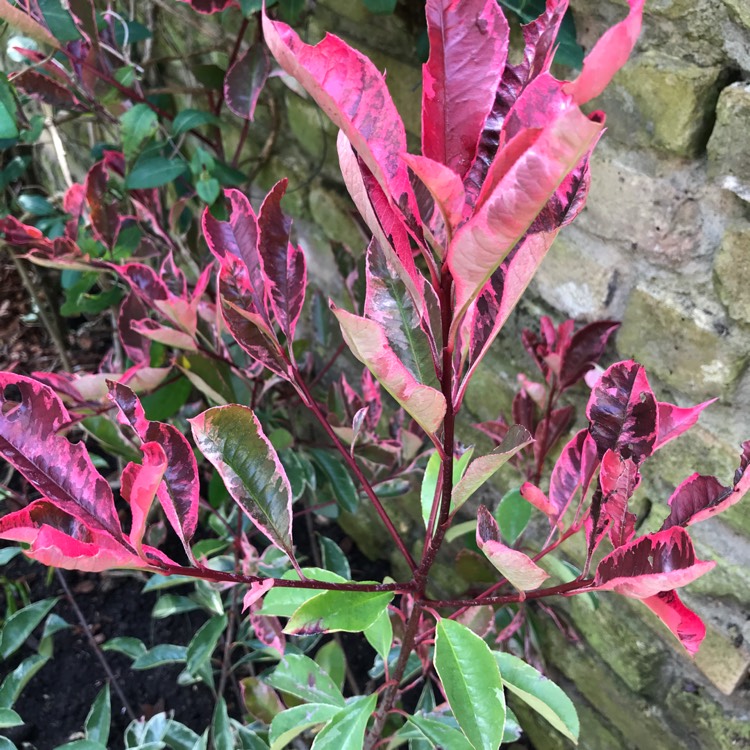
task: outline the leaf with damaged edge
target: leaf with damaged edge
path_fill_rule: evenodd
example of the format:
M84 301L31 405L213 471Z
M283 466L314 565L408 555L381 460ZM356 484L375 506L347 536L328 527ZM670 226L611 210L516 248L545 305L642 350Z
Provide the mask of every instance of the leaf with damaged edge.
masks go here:
M308 657L300 654L289 654L284 657L273 672L264 676L265 682L281 692L287 693L309 703L321 703L341 708L345 705L345 701L340 691L328 675L321 669L317 663Z
M393 598L393 592L325 591L310 599L299 607L292 616L284 629L285 633L299 635L326 632L360 632L372 625L387 607Z

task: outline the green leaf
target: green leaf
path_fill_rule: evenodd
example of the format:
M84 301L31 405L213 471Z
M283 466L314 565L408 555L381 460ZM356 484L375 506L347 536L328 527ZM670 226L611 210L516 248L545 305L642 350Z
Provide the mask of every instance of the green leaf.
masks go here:
M61 0L37 0L39 8L50 31L55 38L61 42L67 42L81 39L81 35L69 13L62 6Z
M423 520L426 528L429 521L433 504L435 501L435 495L440 474L441 460L439 453L436 451L431 454L426 467L422 482L420 495Z
M177 114L172 123L172 134L176 137L204 125L210 124L218 126L221 122L220 118L209 112L193 109L185 109Z
M9 674L5 677L0 688L0 708L11 708L18 698L26 685L29 681L46 663L50 658L44 655L36 654L29 657L22 662Z
M153 421L165 421L172 417L185 405L192 391L192 384L187 378L181 377L167 385L159 387L157 391L140 397L141 402L147 419Z
M79 740L75 740L58 747L54 750L107 750L106 746L100 743L84 739ZM139 746L138 750L142 750L143 746Z
M157 155L153 156L143 156L136 161L125 180L125 188L131 190L156 188L170 183L187 172L188 168L186 163L177 158L171 159L162 156Z
M370 626L387 607L394 595L390 592L325 591L312 598L297 609L284 628L284 632L297 635L339 631L352 632L360 632Z
M329 451L315 448L311 452L315 463L330 484L337 503L344 511L355 513L359 505L358 493L350 474L342 461Z
M6 737L0 736L0 750L17 750L16 745L8 739Z
M314 661L307 656L296 654L289 654L284 657L272 673L264 676L265 682L281 692L287 693L309 703L321 703L341 707L345 706L345 701L341 693L329 675Z
M364 630L365 637L370 645L374 648L377 654L385 661L389 655L393 641L393 628L387 608L386 608L371 625Z
M18 196L17 201L22 210L37 217L47 217L55 215L58 210L50 203L48 199L41 195L33 193L24 193Z
M187 647L186 661L188 671L194 676L198 676L198 672L204 665L208 664L221 636L227 625L227 615L211 617L197 632Z
M24 722L20 715L15 711L9 708L0 708L0 729L10 728L16 726L21 726Z
M295 23L298 19L305 5L305 0L278 0L280 15L282 20L288 23Z
M438 622L435 649L435 666L451 709L462 730L475 750L497 750L502 740L506 713L501 675L490 649L482 639L464 626L452 620L443 619Z
M33 631L56 604L58 598L41 600L19 610L9 617L4 623L0 637L0 657L4 660L8 658L22 646Z
M249 408L237 404L210 408L190 421L195 441L201 451L221 475L228 491L238 505L261 531L279 548L292 556L291 487L276 452L266 437L256 416Z
M346 670L346 657L342 648L336 640L332 640L320 647L316 653L314 660L331 678L340 690L343 688Z
M212 205L219 197L221 190L221 186L218 180L204 173L195 184L196 192L199 198L209 205Z
M164 619L174 615L197 610L201 608L195 601L185 596L171 594L167 594L160 597L154 605L151 615L153 619Z
M363 0L364 4L369 11L374 14L386 15L394 13L397 4L397 0Z
M319 536L323 564L326 569L336 573L346 580L351 580L351 572L349 563L344 553L336 542L324 536Z
M183 646L171 644L159 644L136 658L131 666L132 669L141 670L150 669L168 664L184 662L187 656L187 648Z
M18 138L19 134L17 123L17 108L11 85L8 82L7 77L4 73L0 73L0 147L4 148L10 146Z
M232 385L232 374L228 365L222 362L213 361L199 354L182 354L177 361L177 365L195 387L209 399L209 403L220 405L234 403L238 400Z
M338 712L316 737L312 745L312 750L361 750L368 721L377 704L377 693L369 696L362 696L350 699L345 708Z
M270 750L282 750L290 746L291 741L305 731L315 726L327 723L341 710L338 706L316 703L309 703L288 709L276 715L271 723L269 736Z
M524 531L532 515L532 505L521 496L519 489L514 489L504 495L493 515L498 524L503 537L509 545L513 545Z
M454 728L443 722L417 715L409 716L409 722L413 724L425 738L431 743L433 747L441 748L441 750L472 750L472 746L461 731Z
M158 117L151 107L144 103L139 103L130 108L120 117L121 133L124 155L129 164L140 153L142 145L158 131Z
M101 647L103 651L111 651L123 654L134 660L146 654L148 649L140 639L133 637L115 637L104 643Z
M320 593L312 589L273 587L264 598L262 607L257 614L273 616L291 617L300 606ZM303 568L302 570L306 578L313 580L331 583L343 583L348 581L337 574L327 570L316 568ZM281 577L285 580L300 580L299 576L296 571L288 571Z
M106 747L109 737L111 720L111 701L109 685L106 685L99 693L93 703L85 721L84 729L87 740L100 744Z
M556 729L577 745L580 728L578 716L574 705L561 688L523 660L508 653L494 652L494 656L502 675L502 680L506 687L510 691L543 717Z
M14 558L22 552L21 548L12 546L0 549L0 566L5 566Z
M211 727L211 736L214 750L235 750L235 746L228 715L226 703L223 697L219 697L216 704Z

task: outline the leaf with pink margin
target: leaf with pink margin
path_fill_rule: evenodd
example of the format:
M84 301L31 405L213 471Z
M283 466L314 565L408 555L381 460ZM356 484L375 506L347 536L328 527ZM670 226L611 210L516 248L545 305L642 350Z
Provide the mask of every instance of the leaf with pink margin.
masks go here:
M562 362L560 376L560 385L563 389L567 389L579 381L600 359L610 337L619 327L620 323L613 321L597 321L583 327L573 334L567 347L562 353Z
M533 562L528 556L521 552L505 545L500 540L500 532L497 523L488 509L481 504L478 513L478 518L476 534L476 542L479 548L493 565L514 587L523 592L538 588L550 575Z
M623 458L632 458L637 465L653 453L657 435L657 411L656 400L643 367L632 361L623 361L610 366L603 374L591 394L586 411L591 424L589 430L601 458L608 449L616 450Z
M694 474L683 482L673 493L668 502L671 509L670 515L664 521L662 529L667 529L676 526L688 526L707 519L726 510L739 502L750 489L750 472L747 467L750 462L750 441L745 441L739 467L736 471L732 488L725 487L715 477Z
M436 389L418 382L412 374L398 358L389 344L384 330L378 323L352 314L331 304L331 309L339 322L345 342L356 358L368 368L385 389L429 435L434 435L442 423L446 410L446 402L442 393Z
M585 495L595 470L599 463L596 451L596 447L588 431L584 429L579 432L566 444L556 462L550 478L549 499L557 510L557 515L553 522L562 519L579 489Z
M657 402L658 423L658 432L654 450L659 448L678 437L696 424L702 411L717 400L715 398L692 407L681 407L665 402Z
M697 614L684 605L676 591L670 590L642 599L641 602L649 608L666 626L678 639L691 656L695 656L706 634L706 629L705 625Z
M690 537L682 527L675 527L644 536L616 549L599 562L593 585L582 589L586 591L612 590L630 598L644 599L655 596L660 593L687 585L713 568L717 564L713 561L701 561L697 559Z
M457 229L462 220L464 207L466 198L463 184L459 176L451 169L436 161L431 160L426 157L409 154L405 154L401 157L409 167L422 182L429 191L441 213L443 219L451 234Z
M162 325L153 320L147 318L141 320L131 321L130 326L132 331L141 336L150 340L172 347L183 350L192 351L197 351L198 346L192 335L176 329Z
M575 107L566 107L535 128L522 130L509 141L493 162L479 197L475 213L457 233L448 250L447 260L455 282L458 320L508 254L521 239L567 175L571 172L597 141L603 126L589 119Z
M105 162L103 160L98 162L89 170L84 183L91 224L91 228L95 238L99 240L109 249L113 247L120 221L120 213L118 205L107 197L108 171Z
M601 492L601 505L592 502L591 515L593 522L593 531L589 546L590 555L596 547L603 533L608 530L613 547L617 548L629 542L634 535L637 516L628 511L628 502L640 483L640 478L637 465L630 459L624 459L613 450L608 450L602 459L599 478L599 485Z
M242 609L243 611L249 608L258 601L274 586L275 582L273 578L266 578L268 579L259 580L251 583L248 592L244 595Z
M115 264L107 264L127 282L135 294L147 305L152 307L156 301L167 301L170 295L167 287L156 272L151 267L141 263L133 262L121 265Z
M549 420L541 420L538 425L534 433L534 454L535 460L541 463L548 454L567 431L573 417L575 407L567 406L550 411Z
M40 499L34 501L22 509L0 517L0 539L32 544L42 526L49 525L75 538L87 535L91 536L92 531L79 520L64 512L47 500Z
M58 432L70 422L70 417L62 403L52 389L30 378L5 372L0 374L0 454L24 476L42 495L59 508L93 529L101 529L120 541L124 537L115 508L113 495L109 483L95 468L83 443L72 443Z
M629 0L630 12L624 20L607 30L584 60L582 72L575 81L567 83L565 87L566 93L570 94L578 104L584 104L602 93L616 72L625 64L633 49L641 29L642 11L646 0Z
M172 425L147 420L142 406L138 398L131 389L120 383L109 383L110 397L120 410L123 420L132 427L144 443L158 443L166 454L167 464L162 482L156 492L168 521L180 539L189 558L192 559L189 543L195 533L197 524L199 501L199 483L197 463L190 444L182 433Z
M254 122L254 116L259 96L265 85L271 70L271 61L266 46L260 41L250 46L232 65L227 72L224 81L224 95L228 107L235 115Z
M270 291L270 301L278 324L290 344L293 339L296 325L304 303L306 283L306 266L304 254L300 247L296 247L290 242L291 220L282 213L280 205L289 181L285 178L277 183L265 198L258 215L259 239L258 245L264 271Z
M468 498L486 482L512 457L526 446L533 442L533 438L525 428L519 425L513 425L508 431L501 444L489 454L472 459L463 476L453 489L451 505L451 512L458 510Z
M369 59L349 46L339 38L329 34L315 46L306 45L291 28L283 23L272 21L263 13L264 38L279 65L302 85L337 127L342 130L394 204L416 217L418 210L405 165L399 156L407 150L405 127L388 90L383 76Z
M140 445L143 456L142 464L128 463L122 472L120 492L131 508L132 523L129 539L136 551L141 554L143 538L145 532L148 515L167 466L167 457L161 446L154 441Z
M422 151L425 157L447 166L462 179L474 161L480 136L486 119L492 108L507 57L510 27L495 0L462 0L450 2L443 0L427 0L426 14L430 53L428 61L423 67L422 119Z
M292 493L288 478L275 450L265 435L256 416L249 408L237 404L212 408L189 420L195 441L202 453L220 474L229 493L241 509L267 538L293 560L292 523Z

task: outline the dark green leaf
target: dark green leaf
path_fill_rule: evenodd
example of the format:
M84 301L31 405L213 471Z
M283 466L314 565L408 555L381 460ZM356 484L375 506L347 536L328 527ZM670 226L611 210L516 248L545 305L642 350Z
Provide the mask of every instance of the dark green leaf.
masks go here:
M111 702L109 685L105 685L105 687L100 691L91 707L86 719L84 727L86 739L102 745L106 747L109 737L111 718Z
M58 598L41 600L23 608L12 615L5 621L0 636L0 657L5 660L14 653L22 646L33 631L56 604Z
M125 181L126 189L131 190L157 188L170 183L187 172L188 168L186 163L176 158L172 160L162 156L142 156L133 166Z
M225 74L225 70L214 64L195 65L191 70L197 81L206 88L216 90L221 90L223 86Z
M321 549L323 564L326 569L336 573L346 580L351 580L351 573L349 563L344 553L336 542L324 536L319 536L319 540Z
M341 710L338 706L316 703L307 703L286 710L276 715L271 723L269 738L271 745L271 750L282 750L291 746L291 741L301 733L315 726L327 723Z
M150 669L168 664L184 662L187 656L187 648L183 646L168 644L159 644L136 658L131 666L132 669L141 670Z
M202 667L209 662L221 636L227 625L227 615L221 615L209 619L197 632L188 646L186 655L187 669L194 677Z
M23 689L32 677L45 665L49 657L42 655L36 654L27 658L9 674L5 677L0 688L0 708L11 708L18 698Z
M395 10L397 4L397 0L363 0L364 4L371 13L378 14L392 14Z
M41 217L53 216L57 213L57 209L43 196L31 193L22 193L17 199L18 203L22 210L34 216Z
M153 421L165 421L176 414L186 403L192 390L192 384L187 378L181 377L166 385L160 387L153 393L139 397L147 419Z
M0 729L10 728L15 726L19 726L23 724L23 720L19 714L10 708L0 708Z
M114 32L117 45L121 47L126 45L131 45L152 38L152 33L145 25L133 20L129 20L124 23L118 21L115 25Z
M305 6L305 0L278 0L280 16L282 20L288 23L294 23L298 20L301 13Z
M38 5L53 36L60 42L67 42L81 39L81 35L69 13L62 6L61 0L37 0Z
M136 637L114 637L102 645L102 651L111 651L123 654L134 660L146 654L147 649L144 643Z
M356 512L359 502L357 490L347 468L339 458L329 451L315 448L311 451L315 464L328 481L333 491L334 496L339 506L344 510L351 513Z
M312 746L312 750L361 750L368 721L377 703L377 693L369 696L360 696L349 700L345 708L340 711L321 731L316 737Z
M235 750L234 740L230 725L226 702L222 696L217 700L211 727L211 734L214 750Z

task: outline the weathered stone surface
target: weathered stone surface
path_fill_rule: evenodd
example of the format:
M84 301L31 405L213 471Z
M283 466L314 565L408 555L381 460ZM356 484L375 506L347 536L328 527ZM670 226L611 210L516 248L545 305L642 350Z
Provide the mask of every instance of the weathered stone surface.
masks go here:
M746 228L739 230L731 230L724 235L720 249L716 256L714 264L714 277L719 297L733 319L746 323L750 323L750 229Z
M725 188L734 192L745 200L750 202L750 142L747 137L750 127L750 84L738 82L727 87L721 92L716 110L716 123L707 146L709 175L714 178Z
M367 243L367 238L360 229L355 220L356 210L350 200L331 191L316 186L310 191L309 198L310 213L314 220L330 240L344 244L353 252L358 255L363 251Z
M694 156L702 151L709 136L715 107L724 74L720 66L705 67L691 64L650 51L632 59L617 75L604 94L594 102L608 113L608 128L613 137L630 146L649 146L680 156Z
M676 389L694 397L709 397L728 392L740 374L747 358L747 351L731 332L724 335L721 321L713 321L696 308L691 309L672 292L639 285L631 295L617 339L619 353L643 364L648 371Z
M750 652L745 648L736 646L734 642L714 627L707 627L707 634L695 659L695 664L724 695L731 695L746 677L750 666Z
M750 31L750 4L748 4L746 0L723 0L724 5L728 8L732 17L744 27Z

